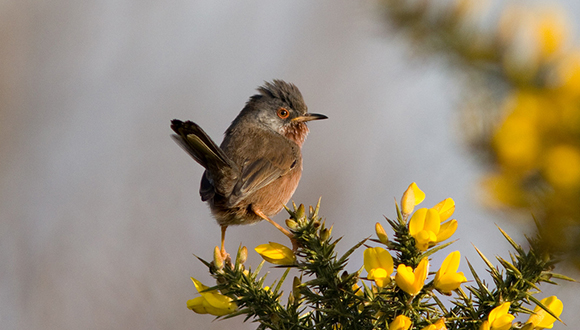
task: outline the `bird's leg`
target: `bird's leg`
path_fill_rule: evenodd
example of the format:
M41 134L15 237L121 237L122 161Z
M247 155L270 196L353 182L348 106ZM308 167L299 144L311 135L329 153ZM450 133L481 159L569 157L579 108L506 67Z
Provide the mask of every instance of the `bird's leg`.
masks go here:
M293 251L295 252L296 251L298 247L298 243L295 238L293 234L289 232L289 231L272 220L267 216L260 210L254 208L253 211L260 217L273 225L290 239L293 246Z
M227 225L222 225L221 228L221 251L220 249L223 258L226 259L228 255L226 251L224 246L226 229L227 229Z

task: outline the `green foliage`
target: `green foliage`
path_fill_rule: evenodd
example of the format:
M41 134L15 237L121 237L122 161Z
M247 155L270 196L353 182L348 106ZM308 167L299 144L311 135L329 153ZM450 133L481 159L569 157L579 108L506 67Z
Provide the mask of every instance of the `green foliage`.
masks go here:
M448 329L478 329L493 308L504 302L511 302L510 314L533 313L526 305L534 303L546 308L532 295L540 290L537 285L543 282L554 284L553 278L572 280L552 272L556 261L553 255L541 249L539 238L528 239L530 247L527 251L500 229L503 235L514 249L509 261L497 256L499 266L495 266L478 250L492 277L494 286L490 287L478 275L469 263L474 284L455 290L451 308L446 308L436 292L433 281L426 283L417 295L411 296L397 286L396 281L392 280L382 288L362 276L363 266L356 272L348 273L345 269L351 255L371 242L382 244L377 240L364 239L339 257L336 252L336 245L341 240L331 237L332 227L328 228L318 215L320 202L315 208L310 207L307 215L303 204L287 210L290 216L287 224L298 244L295 264L287 266L285 274L272 284L270 288L265 287L266 276L259 276L264 261L254 270L246 269L241 247L235 262L227 258L222 268L216 267L214 263L205 262L218 285L207 290L217 290L233 299L238 307L237 311L224 317L229 318L241 315L259 324L257 329L388 329L390 323L399 315L405 315L413 322L412 329L421 329L443 318ZM407 221L399 213L397 221L387 220L394 232L394 239L383 244L394 256L393 261L395 265L402 264L415 268L421 259L432 254L448 244L432 247L423 253L416 248L414 239L409 233ZM299 273L294 277L292 290L285 302L281 301L282 293L280 289L290 271ZM514 328L521 328L523 324L515 323Z

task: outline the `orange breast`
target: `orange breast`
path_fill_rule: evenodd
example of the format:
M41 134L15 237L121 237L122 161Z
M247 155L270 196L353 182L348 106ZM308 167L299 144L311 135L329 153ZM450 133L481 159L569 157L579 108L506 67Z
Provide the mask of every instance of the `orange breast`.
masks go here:
M246 199L247 204L252 204L253 208L261 210L266 216L272 216L280 212L285 204L289 201L297 187L301 177L302 167L302 161L300 158L300 163L293 169L285 175L279 178L268 185L257 191Z

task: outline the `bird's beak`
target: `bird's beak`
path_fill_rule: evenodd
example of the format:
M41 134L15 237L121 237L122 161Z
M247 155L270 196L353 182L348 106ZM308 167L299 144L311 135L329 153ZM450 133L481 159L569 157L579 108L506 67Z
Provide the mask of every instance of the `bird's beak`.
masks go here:
M305 122L315 120L327 119L328 118L326 115L313 113L307 113L303 115L293 118L292 121L299 122Z

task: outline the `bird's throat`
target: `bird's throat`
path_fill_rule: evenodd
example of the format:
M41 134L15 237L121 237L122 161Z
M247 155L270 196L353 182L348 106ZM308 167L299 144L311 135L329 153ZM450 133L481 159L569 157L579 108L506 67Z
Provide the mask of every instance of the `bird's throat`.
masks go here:
M308 134L309 130L306 124L302 122L298 122L288 126L286 126L283 132L283 135L289 139L293 141L301 147L303 144Z

